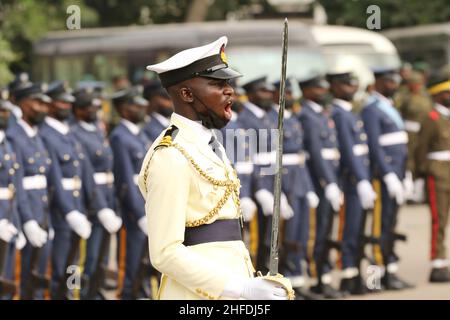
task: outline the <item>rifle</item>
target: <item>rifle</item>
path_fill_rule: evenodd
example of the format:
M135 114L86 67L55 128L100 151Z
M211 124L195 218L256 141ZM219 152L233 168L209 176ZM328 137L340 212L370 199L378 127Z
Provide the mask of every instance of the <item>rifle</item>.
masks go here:
M107 230L103 228L103 233L102 237L98 256L96 266L94 273L90 278L89 282L89 286L87 294L83 299L91 300L95 299L99 291L107 272L107 266L103 263L103 259L108 252L110 239L110 235Z
M144 282L145 278L152 276L152 267L150 262L148 246L147 242L145 242L141 250L141 256L140 263L138 269L137 274L133 283L132 293L133 299L138 299L140 294L140 290L143 289L147 297L150 297L150 292L147 292L145 287L142 286L143 282Z

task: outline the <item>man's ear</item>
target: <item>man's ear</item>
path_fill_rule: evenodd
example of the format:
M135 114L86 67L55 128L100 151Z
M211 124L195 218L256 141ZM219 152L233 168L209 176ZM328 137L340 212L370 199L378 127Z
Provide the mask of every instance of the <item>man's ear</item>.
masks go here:
M180 96L183 102L190 103L192 103L194 100L192 92L189 88L185 87L181 88L179 92L180 92Z

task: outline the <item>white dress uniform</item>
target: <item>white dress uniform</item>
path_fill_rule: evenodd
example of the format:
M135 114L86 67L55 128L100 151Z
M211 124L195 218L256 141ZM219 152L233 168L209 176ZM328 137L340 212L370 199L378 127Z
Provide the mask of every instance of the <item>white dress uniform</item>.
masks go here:
M145 200L145 208L148 221L148 234L150 257L153 266L163 274L158 295L160 299L221 299L224 288L230 279L244 279L253 277L254 270L247 250L242 240L241 230L242 222L239 198L240 182L221 144L215 145L219 150L214 151L210 144L213 137L212 131L201 124L174 113L171 118L170 127L156 139L145 157L139 177L139 187ZM230 79L241 75L228 67L224 51L227 41L226 36L204 46L185 50L163 62L146 68L158 73L162 83L166 87L197 76L221 79Z

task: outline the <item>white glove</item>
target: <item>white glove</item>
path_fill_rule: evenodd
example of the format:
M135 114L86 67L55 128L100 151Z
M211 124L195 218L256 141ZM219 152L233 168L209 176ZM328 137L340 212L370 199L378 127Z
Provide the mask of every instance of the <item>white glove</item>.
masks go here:
M240 199L241 208L244 220L248 222L249 221L251 221L255 214L257 209L257 207L253 200L248 197L243 197L245 198Z
M318 206L320 201L316 193L311 191L310 191L306 193L306 198L308 202L309 207L313 209L316 209Z
M122 225L122 219L116 215L112 209L108 208L102 208L97 214L98 218L100 222L107 231L107 232L111 234L115 233L119 230Z
M334 211L339 211L343 199L341 191L337 185L336 183L329 183L325 188L325 196L326 198L330 203Z
M377 197L377 193L373 190L372 186L368 180L361 180L357 185L357 191L361 205L362 205L363 209L369 209L374 207L374 202Z
M146 235L148 235L148 232L147 219L145 215L144 217L140 218L137 223L142 232Z
M46 243L47 239L47 232L41 228L38 224L36 220L28 220L23 226L23 230L27 238L32 246L35 247L40 248Z
M286 300L288 299L286 290L277 284L277 283L258 277L255 278L241 279L240 280L234 279L230 281L226 284L224 289L222 293L222 296L238 299L241 298L249 300Z
M423 203L425 200L425 183L424 179L420 178L421 179L416 179L414 182L414 188L413 201L417 202L418 203Z
M66 215L66 220L73 231L83 239L88 239L91 233L92 227L91 229L91 224L86 217L86 216L78 211L75 210L70 212Z
M391 172L382 177L386 185L388 193L391 198L395 198L398 205L399 205L403 204L405 200L404 195L403 185L395 173Z
M409 171L407 171L403 180L404 194L405 199L408 200L413 200L414 192L414 185L412 173Z
M269 216L273 215L274 199L273 194L267 190L265 189L260 189L255 193L255 197L258 202L261 206L263 213L265 216Z
M294 212L292 208L289 204L286 195L283 193L281 193L280 198L280 215L284 220L288 220L293 217L294 213Z
M19 232L18 236L16 240L15 245L16 249L20 251L21 250L24 248L27 242L24 234L22 233L24 232Z
M0 222L0 239L4 241L5 242L9 243L12 239L18 232L18 230L6 219L1 219Z

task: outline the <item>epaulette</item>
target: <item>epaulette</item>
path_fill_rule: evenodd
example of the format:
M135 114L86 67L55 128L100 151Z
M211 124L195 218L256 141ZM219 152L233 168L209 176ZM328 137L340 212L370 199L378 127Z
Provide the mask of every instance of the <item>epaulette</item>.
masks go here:
M434 121L437 121L440 117L439 113L435 110L433 110L429 113L429 117Z
M178 133L178 129L175 125L171 125L165 132L164 136L163 137L159 143L154 149L154 151L158 150L158 149L167 147L171 146L173 140L177 134Z

